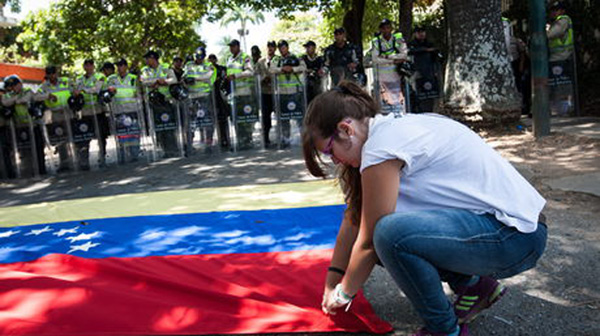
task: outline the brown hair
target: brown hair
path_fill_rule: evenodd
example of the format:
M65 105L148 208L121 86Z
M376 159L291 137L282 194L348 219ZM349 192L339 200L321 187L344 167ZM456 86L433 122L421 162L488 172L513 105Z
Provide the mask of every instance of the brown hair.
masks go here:
M336 134L337 124L345 118L351 118L359 120L369 117L374 117L378 110L378 105L359 85L349 81L342 81L335 88L316 97L309 106L305 117L302 135L303 147L303 153L306 166L311 174L316 177L327 177L323 167L324 163L319 152L316 148L313 139L316 135L322 138L328 138ZM344 199L348 207L349 217L354 225L359 225L362 201L361 175L358 168L343 165L336 169L340 186L344 195Z

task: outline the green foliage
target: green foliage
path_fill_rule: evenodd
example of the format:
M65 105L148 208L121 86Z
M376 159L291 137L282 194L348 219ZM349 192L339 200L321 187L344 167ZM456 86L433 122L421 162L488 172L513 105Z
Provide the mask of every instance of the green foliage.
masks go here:
M8 5L10 6L10 10L14 13L20 13L21 9L21 1L19 0L0 0L0 8L4 8L7 4Z
M44 64L71 64L89 57L102 61L113 61L118 58L125 57L132 63L139 66L142 62L142 55L149 49L160 50L162 57L161 61L169 62L173 56L189 54L202 43L193 26L206 12L206 8L200 1L182 0L140 0L132 1L110 0L105 1L89 0L63 0L52 4L50 8L30 15L22 22L23 32L17 39L24 44L25 49L39 53Z
M221 26L224 27L231 23L240 23L239 29L237 32L241 39L243 43L244 50L248 50L246 44L246 32L248 23L257 24L265 21L264 16L261 12L258 12L249 7L245 6L239 6L234 4L234 5L229 12L225 14L221 21Z
M282 19L277 22L272 31L269 40L275 40L276 42L282 39L287 40L290 48L290 52L298 56L302 55L306 52L303 44L310 40L314 41L317 45L318 50L322 50L330 44L332 43L332 39L316 28L320 26L321 20L316 14L307 13L303 13L294 16L293 19ZM265 50L266 46L259 46L261 50Z

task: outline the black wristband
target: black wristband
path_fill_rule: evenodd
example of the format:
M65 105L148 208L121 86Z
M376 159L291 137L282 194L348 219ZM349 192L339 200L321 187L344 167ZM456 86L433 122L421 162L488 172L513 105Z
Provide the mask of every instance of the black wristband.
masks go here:
M337 273L343 276L345 275L345 271L339 268L333 266L329 266L331 267L328 267L328 271Z

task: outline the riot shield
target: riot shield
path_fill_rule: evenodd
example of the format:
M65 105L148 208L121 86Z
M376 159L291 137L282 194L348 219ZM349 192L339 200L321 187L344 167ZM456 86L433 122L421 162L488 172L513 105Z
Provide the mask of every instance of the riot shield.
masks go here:
M230 99L232 119L232 128L234 150L237 151L263 147L261 134L260 117L261 99L260 86L254 76L249 78L242 78L236 79L230 82L231 91L230 95Z
M220 143L217 130L217 119L216 102L214 92L213 91L200 95L191 97L184 105L184 122L186 155L191 156L199 153L210 154L217 153L219 148L218 144Z
M565 116L572 112L574 108L574 91L575 77L573 57L566 60L549 62L549 73L548 84L550 88L550 92L551 110L554 115Z
M112 102L108 104L110 113L111 141L116 145L116 162L120 165L142 160L151 161L153 152L152 143L146 133L146 127L142 107L139 101L136 98L135 103L119 104Z
M97 117L98 104L88 106L82 111L75 112L71 110L71 114L74 116L71 121L71 127L76 159L78 163L78 170L84 170L97 169L104 164L105 151L101 146L100 129Z
M180 157L184 156L183 140L182 135L182 123L179 105L171 100L166 98L164 94L156 90L145 90L145 99L148 116L148 129L154 150L153 160L157 160L163 158Z
M397 117L405 115L406 111L404 101L404 97L401 77L395 72L395 66L386 64L382 65L375 64L373 67L373 90L375 99L379 102L382 114L386 115L392 113Z
M72 118L71 111L65 107L51 111L46 111L43 130L46 149L44 154L46 170L51 173L58 173L66 171L78 169L77 157L75 154L72 129Z
M281 74L273 77L274 88L275 92L274 97L274 104L276 113L277 123L278 143L280 149L288 148L293 145L297 146L301 145L301 138L302 124L307 105L306 101L305 80L303 74L299 73L294 73L290 74Z
M37 144L35 139L34 126L31 116L27 113L19 117L18 121L14 120L15 116L9 122L11 137L11 142L13 147L12 152L12 166L14 169L17 178L21 178L38 176L40 174L39 170L37 152Z

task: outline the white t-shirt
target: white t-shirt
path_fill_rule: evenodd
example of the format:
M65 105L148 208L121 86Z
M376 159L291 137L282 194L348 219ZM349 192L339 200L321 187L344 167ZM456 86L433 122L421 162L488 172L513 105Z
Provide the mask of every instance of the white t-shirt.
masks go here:
M497 219L508 226L515 227L521 232L528 233L536 230L538 217L546 201L517 171L508 161L503 158L480 137L464 125L445 117L434 114L419 114L396 118L392 115L385 116L379 115L370 120L368 138L362 150L361 172L370 166L394 159L403 160L405 164L401 172L399 191L396 206L396 212L457 208L469 210L479 214L487 213L494 214Z

